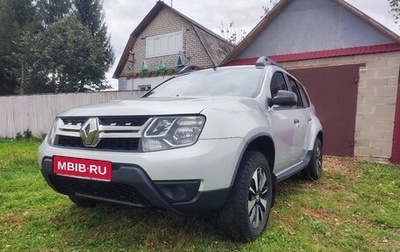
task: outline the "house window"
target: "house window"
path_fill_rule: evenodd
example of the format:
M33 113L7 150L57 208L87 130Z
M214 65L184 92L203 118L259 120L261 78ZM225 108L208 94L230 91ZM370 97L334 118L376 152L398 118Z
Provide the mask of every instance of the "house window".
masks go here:
M138 87L140 91L147 91L151 89L151 85L139 85Z
M156 57L170 55L177 54L183 50L183 31L171 33L166 34L148 37L146 39L146 58Z

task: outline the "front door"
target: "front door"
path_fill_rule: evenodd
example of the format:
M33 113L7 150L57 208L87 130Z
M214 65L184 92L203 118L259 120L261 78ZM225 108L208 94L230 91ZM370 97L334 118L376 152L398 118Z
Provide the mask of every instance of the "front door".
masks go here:
M297 151L295 144L298 133L299 127L296 109L295 107L278 106L274 105L268 109L266 116L270 119L271 127L271 133L273 136L275 148L277 150L275 158L275 165L274 170L277 174L284 169L293 165L297 159ZM278 71L273 74L270 85L271 98L277 95L279 90L288 90L287 79L284 73Z

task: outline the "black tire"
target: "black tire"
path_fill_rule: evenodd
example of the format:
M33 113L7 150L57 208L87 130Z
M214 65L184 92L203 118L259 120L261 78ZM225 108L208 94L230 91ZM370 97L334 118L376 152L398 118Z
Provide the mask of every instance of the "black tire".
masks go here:
M313 150L310 162L306 168L304 169L304 173L305 177L314 181L319 179L322 177L323 167L322 169L323 163L322 143L318 137L315 141Z
M91 200L83 198L73 195L68 195L69 199L77 206L81 208L92 208L96 207L96 201Z
M241 162L236 179L229 196L224 206L219 213L220 226L227 237L235 241L248 242L253 240L259 236L265 229L268 221L273 197L273 183L271 174L268 163L264 155L258 152L249 151L244 154Z

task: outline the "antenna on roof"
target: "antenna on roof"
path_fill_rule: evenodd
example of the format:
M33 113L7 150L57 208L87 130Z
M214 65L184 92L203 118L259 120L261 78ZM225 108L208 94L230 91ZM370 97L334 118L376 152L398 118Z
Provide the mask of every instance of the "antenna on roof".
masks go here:
M173 6L173 0L171 0L171 4L170 5L172 9Z

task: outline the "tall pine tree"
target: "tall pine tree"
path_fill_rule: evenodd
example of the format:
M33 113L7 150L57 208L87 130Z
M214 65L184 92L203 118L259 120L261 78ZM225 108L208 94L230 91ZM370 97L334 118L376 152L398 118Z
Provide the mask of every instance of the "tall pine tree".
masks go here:
M104 15L102 1L86 0L82 1L74 0L0 0L0 95L16 93L39 93L82 92L90 90L102 90L108 87L105 81L105 74L113 64L114 54L107 31L107 27L104 21Z
M39 17L42 21L42 22L45 26L53 23L59 19L68 16L71 12L72 5L70 0L39 0L37 1L38 13Z
M18 41L22 33L27 30L31 29L34 24L35 8L32 0L1 0L0 3L0 95L4 95L16 93L19 87L20 83L15 73L21 69L20 62L16 61L13 54L16 52L18 45Z
M102 46L103 50L103 58L102 60L104 64L103 67L104 72L108 71L112 65L114 61L114 53L112 47L110 43L110 38L107 33L107 27L104 19L103 5L103 1L97 0L73 0L74 5L77 17L81 24L82 24L88 28L93 36L98 39Z
M47 29L37 35L27 34L21 38L21 51L29 51L29 56L22 54L19 55L24 67L24 79L30 81L23 81L22 90L23 93L29 93L48 92L55 93L82 92L90 90L101 90L107 87L103 82L104 71L101 67L103 54L101 45L97 39L92 36L88 28L84 26L77 20L75 16L68 16L60 19L49 25Z

